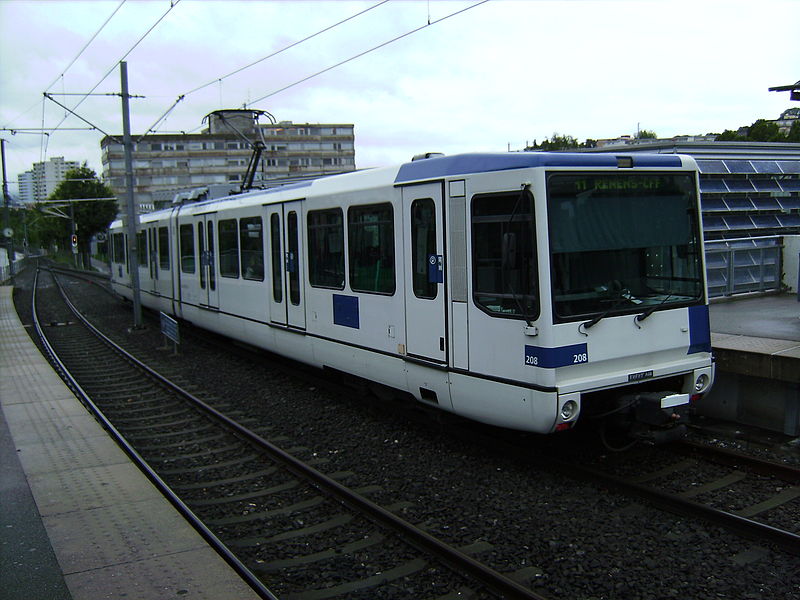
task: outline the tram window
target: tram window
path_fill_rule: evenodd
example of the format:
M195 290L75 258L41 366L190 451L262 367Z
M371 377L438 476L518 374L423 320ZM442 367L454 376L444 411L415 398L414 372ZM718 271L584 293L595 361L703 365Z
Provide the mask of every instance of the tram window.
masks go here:
M524 191L502 194L490 194L473 197L472 205L473 297L476 305L488 313L504 317L533 319L539 315L538 287L532 195Z
M433 199L418 199L413 202L411 208L411 240L412 246L411 251L413 289L416 297L424 299L432 299L436 298L438 291L437 279L430 277L431 267L429 262L431 257L437 258L436 237L436 224L435 205ZM438 269L438 263L434 266Z
M263 236L261 217L241 218L239 226L240 236L242 273L244 279L263 281L264 275Z
M185 273L195 273L195 259L194 238L193 229L191 224L180 225L179 231L180 239L180 249L181 271Z
M300 295L300 266L298 261L299 253L299 242L298 219L296 211L289 211L287 218L288 256L288 269L289 300L294 306L299 306L301 298Z
M350 286L353 291L387 294L393 294L395 290L395 266L393 210L390 203L385 204L351 207L348 211L348 239Z
M343 290L345 281L344 248L344 231L342 209L337 209L310 211L308 215L309 265L309 281L312 286Z
M170 266L169 243L168 227L158 227L158 241L159 265L162 270L169 270Z
M237 229L237 222L234 218L226 220L220 220L218 224L218 238L219 254L220 274L222 277L239 278L239 253Z
M137 259L139 267L147 266L148 262L147 243L146 233L144 230L137 232L136 236L137 248Z
M281 236L280 219L279 215L274 213L270 218L271 255L272 275L273 300L277 303L281 303L283 299L282 261L281 250Z
M203 223L197 223L198 249L200 260L199 276L201 289L205 289L206 285L206 263L205 256L206 258Z
M216 289L216 275L214 253L214 246L213 223L212 221L207 221L207 248L209 260L208 259L209 275L209 287L212 291Z
M114 262L119 263L125 264L127 262L126 259L125 236L123 233L114 233L113 236L113 252Z

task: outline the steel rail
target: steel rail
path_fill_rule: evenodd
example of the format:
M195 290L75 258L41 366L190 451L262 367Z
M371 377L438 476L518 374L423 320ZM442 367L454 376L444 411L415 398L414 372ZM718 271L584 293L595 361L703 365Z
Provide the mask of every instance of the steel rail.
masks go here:
M293 473L320 488L356 512L370 516L376 523L394 531L410 544L448 564L459 573L470 576L494 592L509 600L550 600L445 543L306 464L267 440L242 426L140 361L116 344L96 328L66 299L76 316L98 337L127 359L164 385L186 398L196 406L223 423L236 433L265 452Z
M800 468L792 465L779 463L743 454L728 449L709 446L691 441L683 440L669 444L668 448L685 455L698 455L706 459L731 467L742 467L759 474L777 478L796 485L800 482Z
M588 468L552 459L540 466L555 468L570 476L574 476L642 497L654 505L667 511L707 521L738 532L743 535L772 543L784 550L793 554L800 554L800 535L765 524L730 512L704 505L677 495L661 491L651 487Z
M75 379L60 359L41 328L36 310L36 292L38 283L39 269L37 269L34 279L32 298L32 312L35 330L47 353L59 373L80 400L108 432L122 449L157 488L210 545L263 600L280 600L263 583L259 578L250 571L171 489L128 442L107 418ZM65 302L72 312L92 333L121 354L135 365L140 366L140 362L120 348L93 326L77 309L67 297L58 280L53 277ZM166 381L161 376L160 381Z

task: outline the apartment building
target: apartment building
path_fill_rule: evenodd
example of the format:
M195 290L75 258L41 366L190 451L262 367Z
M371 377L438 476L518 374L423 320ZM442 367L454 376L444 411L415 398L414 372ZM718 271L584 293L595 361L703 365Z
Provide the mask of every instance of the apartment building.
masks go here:
M177 191L208 186L229 186L231 191L239 190L257 141L264 145L256 170L254 186L280 178L322 175L355 170L354 124L328 124L294 123L290 121L262 124L257 121L261 111L245 110L223 110L207 115L208 127L199 133L156 134L143 137L132 134L133 151L134 198L141 212L152 210ZM125 196L125 159L121 136L106 136L101 141L103 176L123 204Z
M49 196L65 178L68 170L80 167L78 161L67 161L62 157L52 157L48 161L33 163L32 169L18 175L18 187L20 200L27 203L45 201Z

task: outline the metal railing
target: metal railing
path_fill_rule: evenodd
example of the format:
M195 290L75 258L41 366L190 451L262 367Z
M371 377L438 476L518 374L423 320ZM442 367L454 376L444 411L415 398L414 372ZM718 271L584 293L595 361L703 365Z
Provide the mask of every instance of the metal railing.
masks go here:
M781 289L783 238L778 236L747 238L707 241L705 245L706 266L710 298L746 293L776 291Z

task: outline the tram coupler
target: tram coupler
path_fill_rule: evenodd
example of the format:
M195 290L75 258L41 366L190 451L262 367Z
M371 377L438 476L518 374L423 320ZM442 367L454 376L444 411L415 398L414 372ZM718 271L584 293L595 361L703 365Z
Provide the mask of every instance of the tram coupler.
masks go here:
M619 400L620 406L625 406L629 408L628 416L633 420L630 426L630 435L642 441L656 445L674 441L683 438L687 432L686 424L690 406L690 395L671 392L646 392L623 396Z

